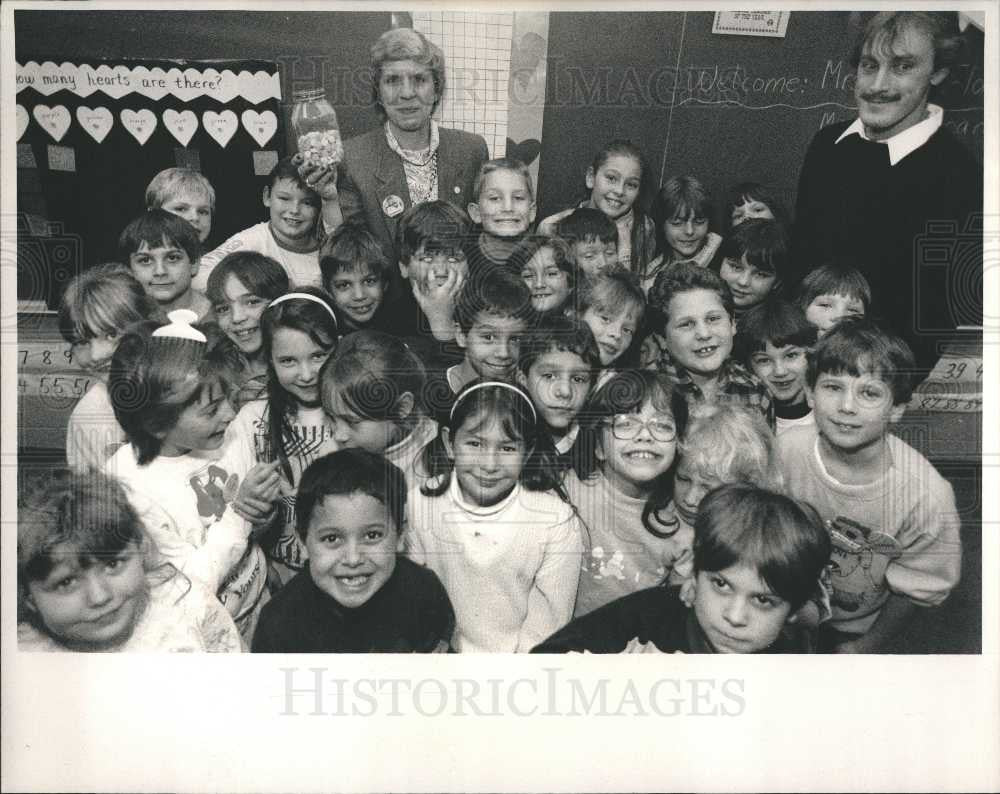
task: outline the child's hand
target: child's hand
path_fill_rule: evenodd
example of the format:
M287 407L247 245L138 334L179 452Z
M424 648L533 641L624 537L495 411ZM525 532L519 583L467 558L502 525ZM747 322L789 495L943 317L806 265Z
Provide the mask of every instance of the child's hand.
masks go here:
M695 578L692 576L684 581L680 588L679 596L682 602L689 608L693 606L695 595Z
M304 159L300 153L293 156L292 162L297 168L300 176L309 188L317 193L323 201L332 201L338 199L337 178L337 165L325 166Z
M280 460L269 463L258 463L247 474L240 485L239 490L232 504L234 511L243 518L254 524L266 522L272 514L275 501L281 493L280 489L281 479L279 472Z
M456 268L450 267L444 281L438 284L431 274L422 282L413 281L412 288L414 297L430 323L432 334L439 340L448 340L454 336L454 319L453 315L456 298L465 281L465 275Z

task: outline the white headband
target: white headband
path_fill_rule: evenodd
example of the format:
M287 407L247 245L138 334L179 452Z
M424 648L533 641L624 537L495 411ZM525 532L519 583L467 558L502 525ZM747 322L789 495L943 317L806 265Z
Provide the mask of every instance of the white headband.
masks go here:
M268 306L270 308L289 300L296 299L309 300L322 306L330 315L333 319L336 326L337 318L332 308L322 299L312 294L300 292L290 292L272 300Z
M462 394L456 400L451 409L449 415L449 421L453 421L456 408L463 401L471 394L478 390L488 387L501 387L509 390L521 396L527 403L531 411L534 420L537 424L538 418L536 410L529 396L521 389L509 383L501 381L485 381L472 386Z
M196 322L199 318L197 313L188 309L178 309L168 313L168 324L160 327L153 331L152 336L157 337L168 337L188 339L200 342L206 343L207 339L203 333L192 327L192 323Z

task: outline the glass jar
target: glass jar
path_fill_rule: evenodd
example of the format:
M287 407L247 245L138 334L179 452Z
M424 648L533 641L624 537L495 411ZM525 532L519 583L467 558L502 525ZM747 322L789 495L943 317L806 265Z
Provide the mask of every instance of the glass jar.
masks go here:
M291 115L291 124L296 137L297 151L303 155L306 163L319 167L333 167L343 159L343 147L336 112L326 97L323 88L300 90L293 93L294 104Z

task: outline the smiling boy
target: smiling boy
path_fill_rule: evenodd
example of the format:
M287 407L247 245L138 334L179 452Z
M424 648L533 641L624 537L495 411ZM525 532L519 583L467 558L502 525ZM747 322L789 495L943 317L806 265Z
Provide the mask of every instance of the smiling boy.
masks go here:
M474 183L473 201L468 204L468 212L473 222L480 225L481 230L472 249L473 267L501 266L507 263L514 249L528 231L535 218L536 206L531 176L526 164L513 158L498 158L484 163Z
M252 644L253 652L302 653L434 652L447 650L454 627L454 615L448 596L435 573L400 555L407 489L402 471L381 456L359 449L345 449L329 454L313 462L304 472L297 492L296 528L310 555L306 570L299 573L264 607Z
M760 411L773 428L774 418L772 402L766 388L757 378L731 357L735 328L733 300L727 284L711 270L689 263L681 263L658 274L649 294L650 305L655 309L663 328L650 333L643 344L641 363L644 368L665 371L685 395L693 413L701 403L740 402Z
M832 570L832 619L820 629L825 649L840 652L892 652L894 639L906 628L918 606L933 606L942 603L959 580L961 562L959 523L952 487L919 452L889 432L889 425L900 418L911 395L913 356L905 342L866 319L841 322L817 343L808 368L808 398L815 415L815 427L792 428L778 439L778 454L789 494L812 504L826 522L833 541Z
M211 271L222 258L236 250L250 250L266 255L278 261L286 272L292 287L307 286L321 286L322 281L319 263L319 246L318 229L320 213L330 203L322 200L318 194L307 186L290 158L283 158L272 170L262 194L262 202L268 213L268 219L237 233L202 258L202 266L194 283L200 289L204 289Z

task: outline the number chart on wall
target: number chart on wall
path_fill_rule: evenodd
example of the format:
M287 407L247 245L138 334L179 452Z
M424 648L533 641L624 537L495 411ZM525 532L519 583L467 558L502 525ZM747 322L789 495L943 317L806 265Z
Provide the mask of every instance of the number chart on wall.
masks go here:
M116 258L117 237L126 224L144 209L145 186L162 169L181 165L201 171L216 189L216 209L210 245L236 231L241 220L261 215L260 192L267 174L283 153L284 137L279 132L280 81L276 64L262 61L62 61L38 58L16 63L16 120L19 211L22 217L19 234L18 296L55 307L67 280L87 266ZM50 248L65 240L73 240L73 254L68 261L55 262Z

